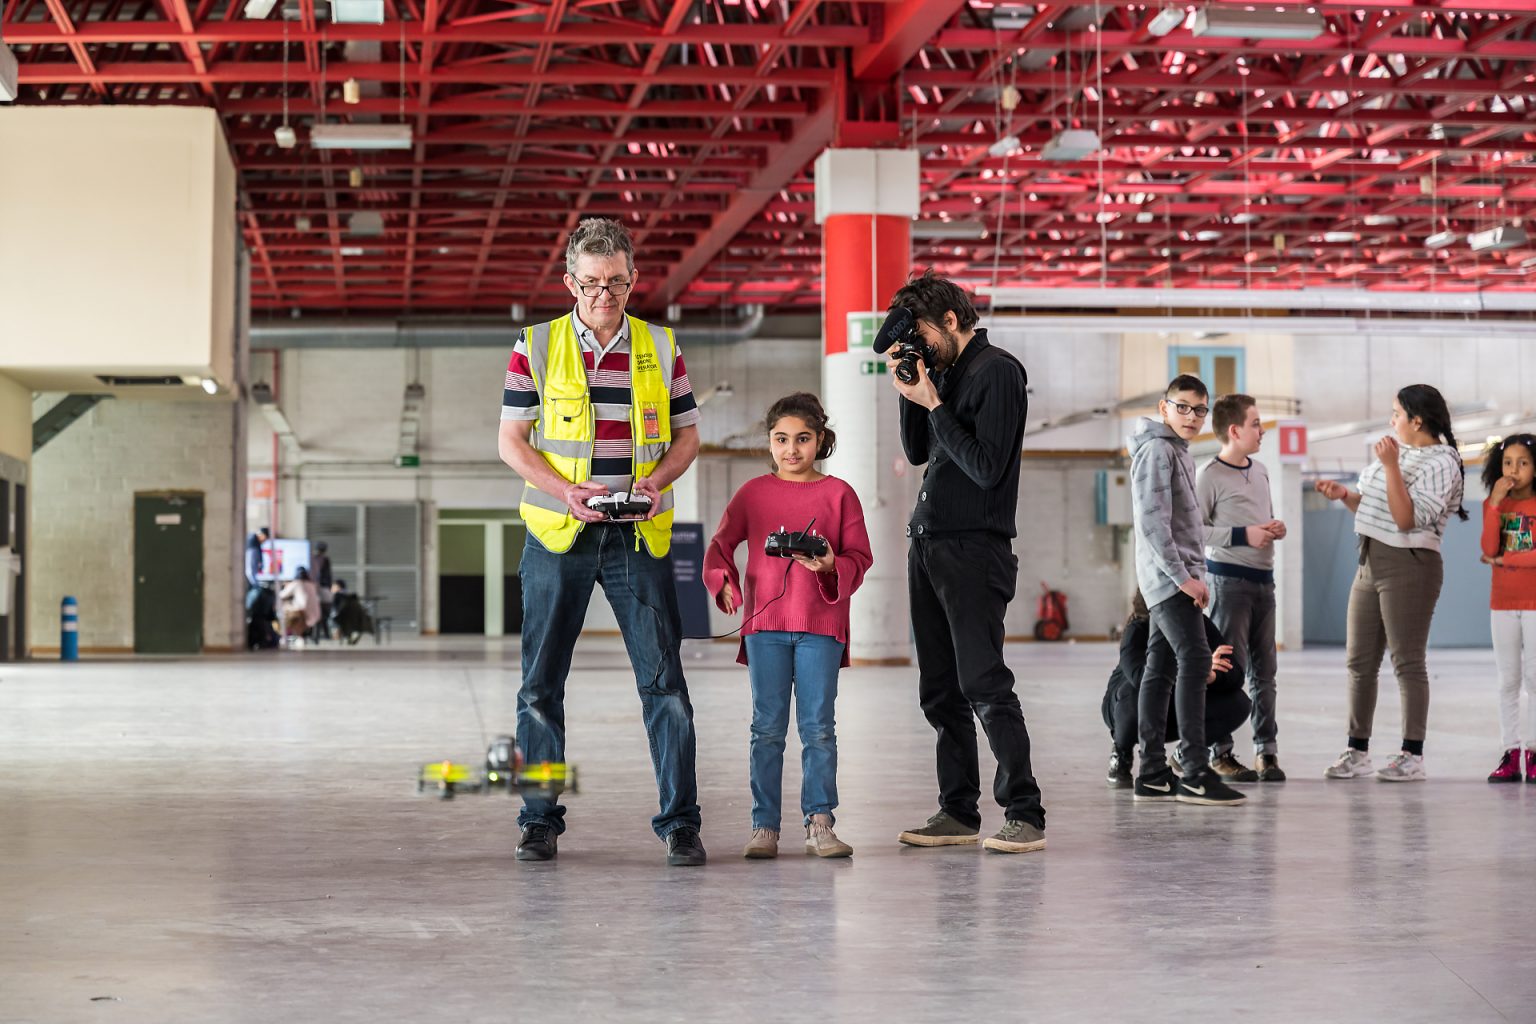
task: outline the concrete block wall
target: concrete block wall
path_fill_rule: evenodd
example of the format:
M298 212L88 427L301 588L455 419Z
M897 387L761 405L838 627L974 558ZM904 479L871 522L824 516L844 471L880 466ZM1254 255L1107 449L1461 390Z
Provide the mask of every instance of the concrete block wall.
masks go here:
M33 524L29 616L32 647L57 650L59 642L59 603L67 593L80 600L80 643L83 650L120 651L133 649L134 494L146 491L199 491L204 500L204 645L209 650L243 647L243 582L239 569L243 537L238 534L236 496L245 494L245 480L238 478L236 450L238 406L227 400L157 402L117 398L99 404L33 455L31 492ZM46 394L33 405L38 416L62 396Z

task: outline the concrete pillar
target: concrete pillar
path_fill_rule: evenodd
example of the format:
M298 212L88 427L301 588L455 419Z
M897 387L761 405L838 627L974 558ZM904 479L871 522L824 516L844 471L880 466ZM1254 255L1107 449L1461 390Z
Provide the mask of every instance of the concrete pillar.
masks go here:
M850 658L856 663L907 664L910 660L910 626L906 579L907 525L919 473L906 466L899 438L897 398L884 371L884 361L870 346L892 293L906 281L911 265L910 223L920 209L918 153L908 150L827 150L816 160L816 219L823 227L823 331L822 398L839 440L831 470L851 485L862 501L875 561L859 593L852 598Z
M504 545L505 525L501 520L484 524L485 537L484 550L484 634L488 637L503 637L504 611Z

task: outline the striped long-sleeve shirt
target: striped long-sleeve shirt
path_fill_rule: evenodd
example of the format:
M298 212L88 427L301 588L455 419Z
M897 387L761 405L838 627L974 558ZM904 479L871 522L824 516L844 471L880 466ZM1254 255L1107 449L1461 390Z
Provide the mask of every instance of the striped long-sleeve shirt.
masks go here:
M1388 504L1384 466L1378 461L1372 461L1360 475L1358 483L1361 499L1355 518L1355 533L1395 547L1439 550L1447 519L1462 503L1464 485L1463 466L1460 454L1452 446L1440 444L1418 448L1402 446L1398 460L1414 508L1414 527L1408 531L1399 530Z
M634 442L630 420L632 400L628 320L605 350L591 332L573 312L572 316L581 344L594 411L595 437L591 479L615 492L627 490L633 481ZM540 399L531 376L527 348L527 330L519 334L506 371L501 416L503 420L537 420L540 412ZM700 417L679 346L670 384L670 419L672 432L699 422ZM657 329L658 343L665 343Z

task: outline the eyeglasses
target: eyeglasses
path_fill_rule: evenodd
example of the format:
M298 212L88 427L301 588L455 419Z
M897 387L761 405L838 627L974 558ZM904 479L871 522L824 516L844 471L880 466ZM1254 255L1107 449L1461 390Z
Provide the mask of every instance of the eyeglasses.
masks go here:
M590 298L597 298L605 291L615 298L625 295L631 288L633 282L625 281L617 281L605 285L601 284L579 282L578 286L583 295Z
M1203 419L1209 414L1209 407L1205 405L1193 406L1179 402L1169 402L1179 415L1187 415L1192 412L1198 417Z

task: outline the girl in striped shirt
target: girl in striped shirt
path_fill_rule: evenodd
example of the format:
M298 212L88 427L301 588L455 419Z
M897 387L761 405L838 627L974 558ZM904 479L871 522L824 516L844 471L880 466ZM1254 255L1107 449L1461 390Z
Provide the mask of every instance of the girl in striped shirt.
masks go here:
M1424 781L1423 752L1429 696L1426 650L1430 624L1444 578L1440 544L1448 517L1454 512L1464 521L1469 516L1461 506L1465 471L1451 428L1449 411L1441 393L1430 385L1411 385L1399 391L1393 404L1390 432L1374 444L1375 460L1360 474L1357 493L1335 480L1318 481L1315 489L1330 500L1341 500L1353 513L1360 546L1359 567L1351 590L1347 624L1347 668L1349 679L1348 749L1324 772L1327 778L1355 778L1374 773L1368 752L1376 703L1378 674L1384 652L1390 647L1402 701L1402 750L1375 777L1386 782Z

